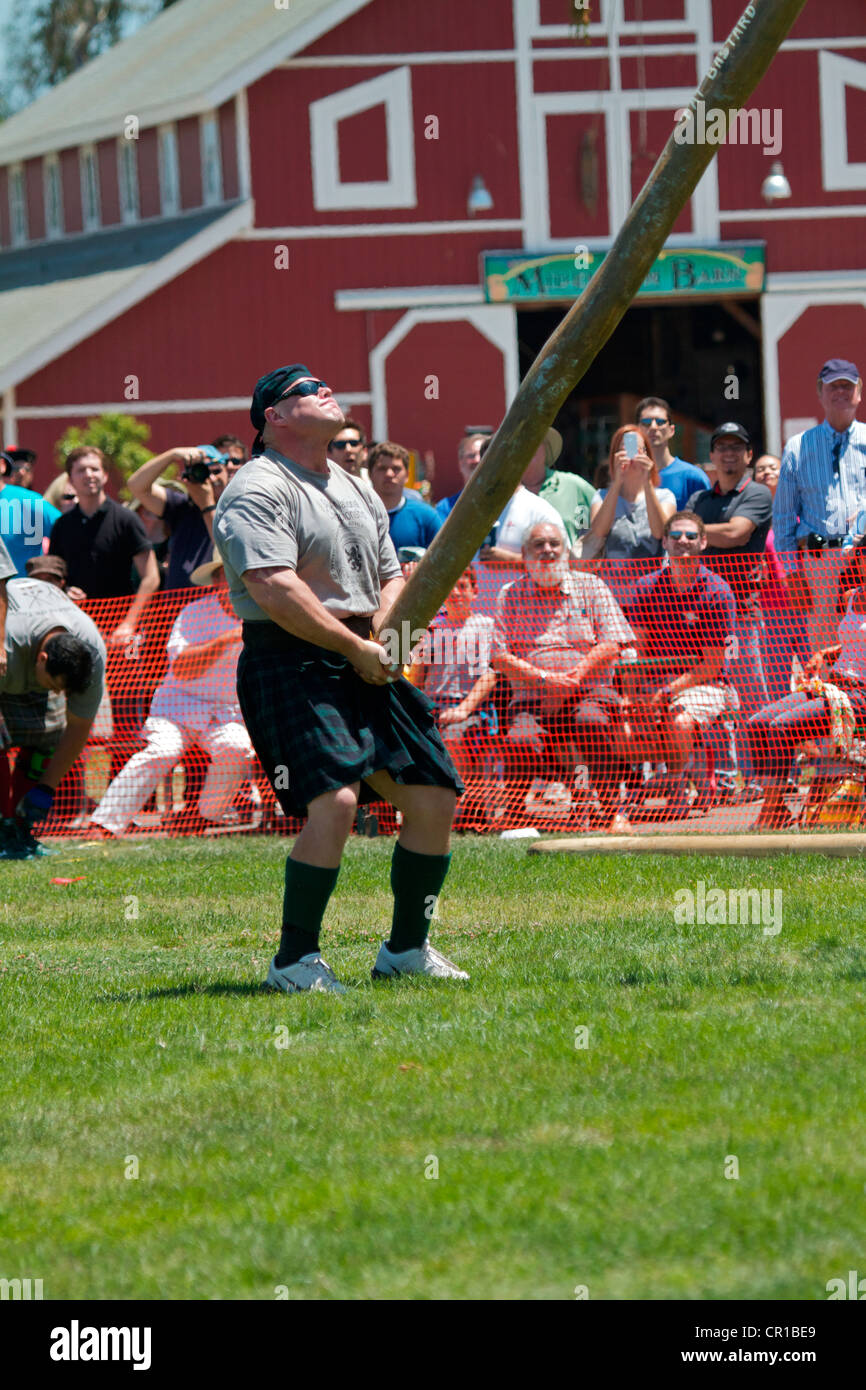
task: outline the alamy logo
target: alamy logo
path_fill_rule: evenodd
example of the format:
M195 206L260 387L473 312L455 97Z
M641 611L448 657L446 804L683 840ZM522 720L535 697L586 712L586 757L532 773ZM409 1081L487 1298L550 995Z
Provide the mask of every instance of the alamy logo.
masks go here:
M677 925L737 925L762 925L764 935L773 936L780 932L782 924L782 890L757 889L733 888L726 890L719 888L708 888L703 880L697 882L695 892L688 888L678 889L674 895L674 920Z
M447 666L467 664L471 667L477 667L483 663L489 642L480 631L436 627L429 631L423 628L411 629L409 621L403 620L400 633L395 629L382 629L377 638L387 653L390 664L405 666L416 660L426 666Z
M0 1278L0 1301L11 1300L16 1301L43 1300L43 1282L42 1278L33 1280L29 1278L19 1279Z
M78 1320L72 1320L69 1327L55 1327L51 1333L50 1358L56 1361L132 1361L134 1370L148 1370L151 1365L151 1327L80 1327Z
M761 145L764 155L779 155L782 147L782 112L780 108L723 109L709 108L699 97L691 106L678 109L675 113L674 141L678 144L741 144Z
M0 533L6 536L24 537L27 543L41 543L44 538L42 499L37 497L33 500L16 498L4 499L0 493Z
M828 1301L841 1300L853 1300L862 1301L866 1300L866 1278L860 1278L857 1270L848 1270L847 1286L845 1279L839 1277L830 1279L825 1286L828 1296Z

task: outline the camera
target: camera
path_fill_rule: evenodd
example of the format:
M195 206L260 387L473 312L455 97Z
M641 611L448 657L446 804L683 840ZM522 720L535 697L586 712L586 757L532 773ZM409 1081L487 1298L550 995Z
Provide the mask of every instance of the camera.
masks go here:
M803 543L805 550L815 551L827 548L827 537L821 534L812 532L806 535Z
M230 460L229 456L218 452L213 446L206 445L199 448L202 459L186 464L181 474L181 478L201 485L209 480L211 469L218 466L225 466Z

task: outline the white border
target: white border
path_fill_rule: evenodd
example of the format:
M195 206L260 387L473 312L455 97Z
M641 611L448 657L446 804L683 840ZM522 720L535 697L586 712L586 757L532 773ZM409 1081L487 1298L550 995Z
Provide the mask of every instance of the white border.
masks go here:
M10 223L10 248L18 248L28 244L30 239L30 224L27 193L27 184L24 164L19 161L9 167L7 174L7 187L8 207ZM20 189L23 226L23 234L16 232L16 223L15 202L13 196L13 181Z
M181 211L180 161L176 123L166 122L156 127L157 139L157 158L160 216L171 217L179 215ZM175 185L175 199L170 203L166 197L165 176L165 166L163 158L163 136L169 136L174 153Z
M82 229L84 233L92 232L102 227L102 200L98 153L95 143L85 143L80 146L78 152L81 193ZM97 208L96 217L88 216L88 201L86 170L86 164L88 157L92 158L93 164Z
M822 155L823 187L828 191L855 190L866 190L866 162L848 162L848 147L845 90L847 86L866 91L866 63L821 50L818 55L820 100L819 105Z
M337 290L334 297L335 308L339 311L368 311L402 309L417 307L440 307L481 304L485 303L483 290L480 285L456 286L395 287L365 289Z
M65 214L63 194L62 172L58 153L54 152L42 156L43 193L45 236L45 241L55 241L61 239L65 236ZM53 230L49 229L48 221L50 170L56 170L59 214L59 227Z
M386 378L386 363L389 356L415 326L427 323L468 322L502 354L506 406L511 402L519 387L519 360L517 336L517 315L513 305L494 306L439 308L420 308L408 310L369 354L373 437L383 439L389 438Z
M859 304L866 308L866 272L859 273L859 288L854 288L850 281L858 278L857 272L846 274L846 282L826 283L788 287L783 276L768 277L767 292L761 296L762 342L765 430L765 442L768 449L780 455L784 441L781 437L782 425L780 394L779 345L781 340L807 309L820 306Z
M521 228L522 223L519 219L484 220L480 219L476 221L455 222L360 223L356 224L267 227L252 227L245 235L245 239L272 241L303 240L307 239L322 240L331 237L364 237L426 235L450 235L454 233L471 233L508 231Z
M314 207L319 211L383 208L411 208L416 206L414 133L410 68L403 67L309 103L311 159ZM341 120L371 109L384 103L387 137L387 158L388 178L383 181L342 181L339 169L339 124Z
M135 224L140 221L141 204L141 196L137 139L129 140L120 135L116 140L118 192L121 220L123 225ZM128 210L124 205L124 153L126 148L131 148L133 152L135 199L136 204L134 209Z
M243 396L202 399L174 399L135 403L135 415L153 415L248 410L250 405L251 393ZM129 413L129 402L95 402L33 407L14 408L14 387L5 394L13 396L12 415L21 420L49 419L117 412ZM334 392L339 400L347 405L369 404L371 400L370 392Z
M222 162L221 137L219 115L215 108L200 113L198 123L200 151L201 189L202 207L215 207L224 202L224 184ZM218 186L215 191L208 191L208 146L206 138L206 131L209 127L213 129L216 170Z

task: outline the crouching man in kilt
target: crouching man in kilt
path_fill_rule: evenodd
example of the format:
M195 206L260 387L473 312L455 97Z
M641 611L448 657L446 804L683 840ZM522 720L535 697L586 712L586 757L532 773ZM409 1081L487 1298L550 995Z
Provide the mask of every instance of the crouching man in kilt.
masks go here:
M457 797L464 788L438 733L429 700L389 666L389 654L373 636L403 583L383 504L370 487L327 459L327 444L344 425L344 415L328 387L299 363L267 373L255 386L250 415L257 434L251 461L236 474L217 503L213 535L223 558L232 604L243 625L244 643L238 666L238 698L252 742L286 815L308 817L286 864L282 938L266 983L288 992L344 989L319 953L319 933L359 802L387 799L404 817L390 868L394 905L390 939L381 946L372 971L373 979L405 974L465 979L469 977L428 944L427 929L449 865L449 835Z

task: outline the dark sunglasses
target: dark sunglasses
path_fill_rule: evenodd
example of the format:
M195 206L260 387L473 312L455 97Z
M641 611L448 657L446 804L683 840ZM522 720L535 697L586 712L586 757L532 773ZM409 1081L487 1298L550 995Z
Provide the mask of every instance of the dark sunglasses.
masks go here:
M674 540L685 540L691 542L698 542L700 539L700 534L696 532L695 533L687 532L677 529L673 529L668 532L669 537Z
M77 501L77 494L73 493L65 493L61 495L61 500L72 501Z
M641 417L639 423L644 427L648 427L652 425L665 425L671 423L666 417L650 416L646 417Z
M292 396L307 397L318 393L320 388L330 389L325 382L317 380L307 380L299 383L291 388L278 399L282 400Z
M331 442L330 449L341 450L341 451L348 447L362 447L362 442L359 438L354 440L336 440Z

